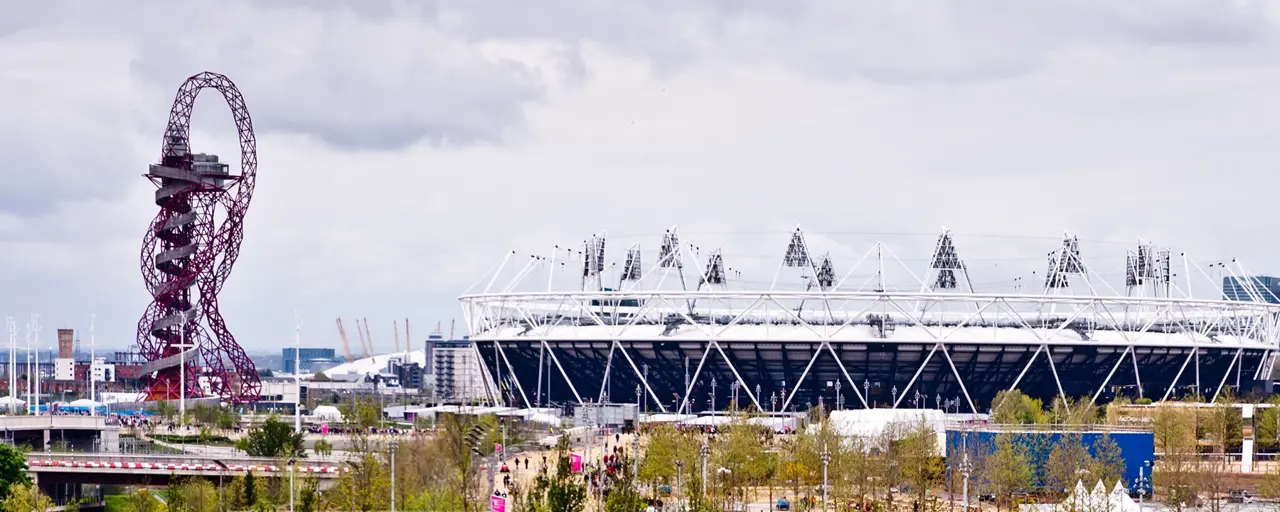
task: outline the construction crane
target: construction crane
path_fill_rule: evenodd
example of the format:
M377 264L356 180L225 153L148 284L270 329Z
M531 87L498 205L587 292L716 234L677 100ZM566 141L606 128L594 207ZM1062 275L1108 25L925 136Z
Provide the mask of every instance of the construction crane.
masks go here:
M399 353L401 352L400 347L400 340L398 324L398 320L393 320L394 339L396 352Z
M361 319L357 317L356 321L358 337L361 345L361 349L363 353L363 357L370 357L370 351L369 347L370 343L366 338L364 329L361 324Z
M368 343L369 348L367 354L366 352L366 357L369 357L373 355L376 355L377 351L373 341L369 327L369 324L367 318L363 318L365 337Z
M355 359L353 358L348 338L341 320L339 317L336 321L337 327L343 347L346 359L349 364Z

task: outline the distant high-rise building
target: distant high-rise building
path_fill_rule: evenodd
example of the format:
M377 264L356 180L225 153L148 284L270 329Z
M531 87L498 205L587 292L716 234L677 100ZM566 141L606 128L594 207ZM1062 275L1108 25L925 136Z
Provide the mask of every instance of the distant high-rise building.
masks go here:
M285 373L296 373L295 364L300 364L302 371L307 372L314 371L312 367L314 362L331 363L335 358L335 350L331 348L309 348L305 347L298 349L291 347L282 349L282 371ZM294 354L296 349L297 355Z
M1259 301L1276 304L1280 304L1280 278L1267 276L1247 276L1241 277L1229 276L1223 278L1223 300L1242 301Z

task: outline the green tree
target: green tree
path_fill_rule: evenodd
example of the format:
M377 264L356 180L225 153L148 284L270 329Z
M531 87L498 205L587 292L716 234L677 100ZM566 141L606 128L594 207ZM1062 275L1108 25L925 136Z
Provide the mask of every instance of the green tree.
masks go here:
M4 499L0 503L0 508L5 512L42 512L54 506L51 499L39 491L39 488L24 482L17 482L12 485Z
M267 418L263 425L252 427L246 436L237 441L236 447L244 451L248 456L281 458L292 457L305 457L305 450L303 446L303 434L299 432L295 433L292 426L280 420L277 416L273 414Z
M207 480L196 478L190 478L183 482L179 491L186 506L185 512L214 512L220 510L218 490L215 485Z
M30 477L26 473L27 467L25 455L11 444L0 444L0 497L8 496L11 486L18 485L31 485Z
M585 509L587 488L582 479L575 476L571 471L568 436L564 434L559 441L555 458L555 474L538 477L545 481L540 485L545 486L545 497L546 509L550 512L581 512Z
M1152 479L1158 497L1165 503L1180 512L1187 506L1195 506L1200 486L1198 460L1198 445L1196 435L1195 410L1170 404L1157 406L1154 417L1153 428L1156 453L1163 453L1160 463L1154 468Z
M356 454L352 460L348 461L349 471L343 473L334 487L329 490L331 505L342 510L357 510L365 512L386 509L389 503L390 480L389 469L381 455L384 451L362 434L352 435L350 451Z
M992 402L992 411L991 415L993 422L1000 424L1036 424L1045 423L1050 419L1041 400L1032 398L1017 390L1005 390L997 393Z
M903 481L910 485L914 495L915 503L923 508L926 498L932 489L941 484L945 474L945 468L937 442L937 434L929 425L922 420L918 424L907 426L898 440L893 443L891 455L899 464Z
M1061 436L1050 451L1045 469L1047 490L1055 496L1060 497L1070 493L1077 481L1083 481L1088 486L1097 480L1092 471L1095 465L1094 459L1084 445L1081 434L1069 433Z
M313 446L313 452L318 456L324 457L327 456L332 455L332 444L323 438L315 442Z
M1101 480L1110 486L1124 477L1126 468L1119 444L1108 434L1104 434L1092 444L1093 454L1089 471L1092 478Z
M299 500L297 506L297 512L316 512L318 503L317 489L318 483L316 477L309 477L306 480L298 496Z
M649 503L639 492L631 471L624 470L615 474L610 483L610 491L605 502L605 512L643 512ZM620 458L621 467L629 469L631 459L628 455Z
M243 482L242 499L244 504L249 505L257 504L258 496L256 479L252 471L248 471L245 476Z
M185 496L181 491L181 482L171 474L166 494L166 508L168 512L186 512Z
M1034 481L1035 476L1030 447L1026 437L1008 433L1002 433L995 436L994 447L989 453L979 459L979 468L983 487L992 494L996 495L998 506L1003 507L1013 505L1011 499L1014 493L1029 490Z

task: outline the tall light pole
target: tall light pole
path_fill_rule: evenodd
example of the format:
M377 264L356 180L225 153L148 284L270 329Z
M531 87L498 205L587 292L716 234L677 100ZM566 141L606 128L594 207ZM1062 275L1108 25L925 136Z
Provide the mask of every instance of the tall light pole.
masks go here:
M393 439L390 444L390 457L391 479L391 485L390 508L391 512L396 512L396 491L395 456L397 448L397 442Z
M295 433L301 433L301 427L300 412L301 404L301 394L300 377L301 373L300 362L300 332L302 325L302 321L296 309L294 310L295 322L295 366L294 370L295 380Z
M180 343L173 345L179 348L180 352L180 403L179 420L181 424L185 426L186 418L186 389L185 385L186 379L185 362L185 354L188 348L194 348L196 344L187 342L187 315L184 310L181 317L181 322Z
M93 371L96 360L96 335L95 330L96 318L96 314L90 314L90 341L91 355L88 375L90 386L91 416L96 416L96 379L94 378Z
M33 314L31 317L31 323L29 329L32 335L32 345L34 348L35 357L34 370L35 377L34 386L34 405L35 415L40 415L39 401L40 387L39 350L39 330L40 332L39 320L40 314Z
M290 504L289 508L290 512L294 512L295 508L295 486L296 460L297 459L292 457L287 460L290 474ZM392 504L392 511L394 511L394 495L393 493ZM394 475L393 477L393 490L394 488ZM394 467L393 469L393 476L394 474Z
M969 512L968 488L972 470L972 465L968 458L967 443L967 431L962 433L962 459L960 467L963 477L962 501L965 512Z
M707 467L710 450L705 436L700 451L702 460L701 461L701 486L704 499L707 495L707 490L708 486L707 481Z
M828 510L828 468L830 460L830 455L826 443L824 442L821 458L823 466L823 482L822 491L823 509L824 511Z
M836 400L836 408L840 409L842 404L841 395L841 381L837 380L834 386L835 390Z
M18 331L17 321L11 317L6 317L6 321L9 338L9 393L10 402L9 407L11 415L15 413L17 409L16 376L16 339Z

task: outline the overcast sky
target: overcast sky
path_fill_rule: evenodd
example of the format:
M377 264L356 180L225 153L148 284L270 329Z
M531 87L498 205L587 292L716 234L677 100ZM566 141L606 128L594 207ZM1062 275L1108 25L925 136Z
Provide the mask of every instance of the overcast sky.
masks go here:
M1274 231L1280 184L1280 3L1218 0L906 1L887 2L730 0L621 2L579 0L353 1L208 1L113 3L46 0L0 6L0 313L21 318L41 312L46 344L59 326L87 330L89 314L96 313L99 344L121 347L131 342L148 299L137 263L142 235L155 212L152 185L140 176L156 160L173 94L186 77L205 70L225 73L240 86L256 126L260 161L257 190L247 217L244 250L220 301L229 326L250 352L292 343L294 307L303 315L305 344L338 347L334 317L368 317L378 345L390 349L392 319L411 318L415 340L460 314L456 298L509 251L544 254L606 229L618 244L642 243L653 255L664 229L678 224L688 241L726 247L725 262L767 283L797 223L839 258L852 258L887 232L903 258L922 259L941 225L955 230L962 257L991 262L1004 258L1038 267L1066 229L1121 268L1125 245L1141 235L1208 261L1238 257L1259 273L1280 271ZM196 104L192 147L236 161L234 125L223 101L208 91ZM982 282L1010 282L1020 270L994 265Z

